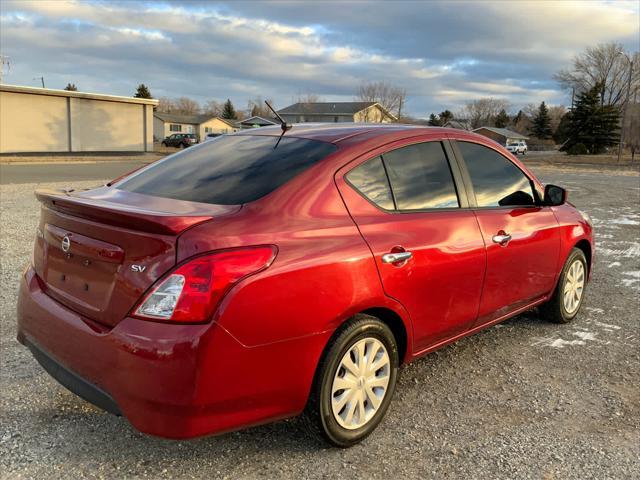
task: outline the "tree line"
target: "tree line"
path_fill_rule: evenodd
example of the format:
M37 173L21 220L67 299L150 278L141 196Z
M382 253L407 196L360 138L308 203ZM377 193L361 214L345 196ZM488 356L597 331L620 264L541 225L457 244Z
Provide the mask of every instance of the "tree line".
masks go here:
M505 100L494 98L482 98L468 102L456 115L447 110L429 115L428 125L441 126L453 120L461 121L467 128L474 129L483 126L508 128L519 133L532 136L534 142L562 144L562 149L575 154L597 154L619 144L622 135L633 156L640 147L640 106L637 101L640 90L640 57L638 52L629 56L620 44L608 43L589 48L574 58L571 67L557 72L554 77L561 87L572 94L572 106L568 111L563 105L549 106L543 101L539 105L529 104L518 110L515 114L511 104ZM626 118L621 119L626 106L627 112Z

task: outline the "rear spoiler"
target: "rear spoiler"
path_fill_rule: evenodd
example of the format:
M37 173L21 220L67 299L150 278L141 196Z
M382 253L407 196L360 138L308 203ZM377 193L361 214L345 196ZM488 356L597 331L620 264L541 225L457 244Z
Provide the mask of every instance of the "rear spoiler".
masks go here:
M197 204L200 208L193 208L187 213L151 210L137 205L110 201L103 198L99 195L89 196L72 195L70 191L46 189L35 190L35 195L44 207L66 214L114 226L153 233L175 235L195 225L212 219L215 214L238 210L239 206L231 207L212 205L207 210L206 205Z

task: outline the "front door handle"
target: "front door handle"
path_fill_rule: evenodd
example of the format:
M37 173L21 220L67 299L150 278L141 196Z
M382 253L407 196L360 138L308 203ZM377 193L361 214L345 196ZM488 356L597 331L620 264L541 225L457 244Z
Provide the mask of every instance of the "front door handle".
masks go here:
M382 262L384 263L391 264L395 264L403 262L409 260L413 256L412 252L406 251L402 251L404 252L389 253L382 255Z
M512 238L512 236L501 230L500 232L492 237L492 241L502 246L505 246Z

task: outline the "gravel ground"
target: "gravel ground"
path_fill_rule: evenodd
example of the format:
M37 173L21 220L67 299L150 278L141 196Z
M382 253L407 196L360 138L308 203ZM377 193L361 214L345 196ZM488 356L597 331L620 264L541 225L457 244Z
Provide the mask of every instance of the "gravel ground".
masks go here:
M1 276L0 471L1 478L258 478L386 478L390 476L419 478L640 478L640 340L638 324L640 277L640 179L637 175L570 169L563 171L534 167L543 180L568 186L571 200L594 217L598 243L594 278L587 290L586 302L574 323L565 326L546 323L532 311L447 347L403 368L389 415L374 435L362 444L347 450L330 449L307 434L299 420L295 419L216 437L177 442L152 438L134 431L126 420L99 411L62 388L42 370L28 352L15 341L15 309L18 278L29 257L38 214L32 184L2 185ZM73 185L84 188L98 182L84 182Z

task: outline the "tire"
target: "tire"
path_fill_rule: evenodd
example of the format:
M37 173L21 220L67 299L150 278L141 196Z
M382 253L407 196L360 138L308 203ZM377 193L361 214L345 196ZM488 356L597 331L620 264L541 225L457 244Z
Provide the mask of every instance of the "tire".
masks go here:
M376 318L365 314L358 314L339 328L328 343L318 365L304 417L311 428L332 445L343 448L349 447L360 442L372 433L382 420L392 399L398 374L399 358L397 343L389 327ZM347 357L351 359L354 367L358 367L357 357L352 356L352 351L357 352L364 348L364 364L367 365L368 355L375 354L373 362L382 366L368 376L362 374L358 379L345 368L343 362ZM353 385L343 390L338 387L343 384ZM380 385L388 380L385 389ZM379 401L377 408L373 400ZM350 421L348 411L352 411ZM337 414L333 412L342 408Z
M163 141L161 144L162 146L166 148L167 147L167 143Z
M577 248L573 248L566 261L560 276L558 283L551 299L540 307L540 311L543 317L553 322L564 324L571 322L577 315L583 302L588 272L588 265L583 251ZM565 289L574 287L567 287L567 283L572 282L572 276L580 279L580 270L582 277L582 282L578 300L574 305L569 301L565 301ZM576 270L571 270L576 262L581 263L581 269L576 264Z

